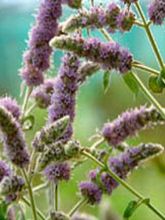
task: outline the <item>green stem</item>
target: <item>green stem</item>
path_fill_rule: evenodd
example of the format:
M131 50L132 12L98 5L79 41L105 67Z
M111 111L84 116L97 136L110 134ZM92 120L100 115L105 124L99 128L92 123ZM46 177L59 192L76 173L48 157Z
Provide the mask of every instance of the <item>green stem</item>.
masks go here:
M133 61L132 66L133 67L140 70L146 71L150 73L158 76L159 75L159 71L158 71L154 69L149 67L142 64L137 64L136 62L134 63Z
M46 218L42 212L38 209L36 209L37 215L43 220L47 219ZM22 197L22 201L27 205L30 207L31 207L31 203L30 202L26 197Z
M58 184L56 184L55 187L55 211L58 211Z
M138 192L131 186L126 182L115 174L114 172L110 170L108 166L105 165L100 161L92 155L84 150L83 152L82 150L82 154L93 161L94 162L102 168L107 171L112 178L122 185L129 191L139 199L141 200L145 200L145 197ZM165 220L165 218L164 214L163 214L156 208L150 203L150 201L147 203L143 203L146 205L158 216L162 219Z
M109 41L113 41L113 40L107 31L103 28L100 29L100 30L103 35L104 35L105 39Z
M34 104L30 106L28 110L26 111L25 116L27 116L36 108L37 104L38 103L34 103Z
M163 118L165 118L165 111L164 109L154 97L155 96L152 96L148 89L147 89L138 76L134 73L132 73L132 75L138 84L144 94L148 99L157 109L160 113Z
M155 54L159 64L162 70L163 68L164 70L164 63L161 55L156 42L151 31L149 26L147 22L144 14L140 4L138 1L137 3L135 3L137 10L144 24L144 27L149 40L151 44L153 50Z
M80 207L81 207L87 203L87 200L83 198L84 199L79 200L71 210L68 215L71 217L73 216L76 211L80 209Z
M22 168L22 172L27 184L28 189L29 193L29 194L31 205L32 210L33 214L34 220L37 220L37 215L36 211L35 202L33 197L33 193L31 185L29 181L25 170L23 169Z
M22 107L22 113L23 111L22 119L24 117L25 113L28 103L29 99L33 89L33 87L28 87L30 88L27 88L24 99Z
M103 143L105 142L105 138L103 137L100 139L91 146L90 149L91 151L94 150Z
M33 188L33 191L34 193L39 191L48 187L48 182L45 183L40 185L39 185Z

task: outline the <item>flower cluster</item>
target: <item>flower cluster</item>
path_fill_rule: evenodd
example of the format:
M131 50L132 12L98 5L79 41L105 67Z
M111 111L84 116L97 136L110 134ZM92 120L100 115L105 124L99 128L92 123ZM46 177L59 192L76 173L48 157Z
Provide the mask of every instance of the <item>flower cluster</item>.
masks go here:
M61 118L50 124L46 126L38 132L37 132L35 137L33 141L33 146L37 152L43 152L46 147L50 148L49 145L56 142L65 132L69 124L70 120L68 116L65 116Z
M104 9L103 7L99 6L92 7L89 11L83 11L78 15L73 16L68 19L64 24L62 30L65 32L71 32L75 30L75 29L87 27L97 28L101 28L105 27L108 31L113 32L117 30L119 30L123 32L128 31L130 31L135 20L135 15L134 13L130 11L122 10L121 9L117 4L113 3L111 3Z
M11 114L11 113L1 106L0 109L0 130L2 131L3 135L3 141L5 146L5 150L9 159L16 165L20 167L22 167L26 166L29 162L29 155L27 151L27 148L22 130L20 125L16 120Z
M102 132L103 137L108 141L109 145L117 146L119 144L124 141L127 137L136 135L137 132L141 130L151 126L155 124L162 123L164 123L164 120L154 107L147 108L146 106L141 106L143 107L133 109L129 111L127 111L121 114L118 118L111 122L106 123L103 127Z
M163 151L163 147L161 145L153 144L141 144L141 145L137 147L131 148L120 154L109 159L109 168L117 175L121 178L124 179L128 176L128 174L140 164L140 162L150 158L155 155L159 154ZM119 185L117 181L114 179L105 171L99 170L101 169L98 169L91 171L89 175L91 181L81 182L79 186L80 188L81 194L87 199L88 203L93 204L98 203L102 200L101 199L103 193L111 194L115 188Z
M2 181L4 177L9 176L11 175L11 171L10 168L5 161L0 160L0 183Z
M43 72L47 70L49 68L50 64L50 57L52 50L49 45L49 41L50 41L52 37L56 35L58 30L58 22L57 24L58 19L61 15L62 11L61 0L56 1L52 0L43 0L43 1L39 9L38 14L36 18L36 23L34 27L32 29L30 34L29 45L29 50L25 52L24 57L24 66L21 71L21 74L23 78L28 86L36 86L42 83L43 81Z
M21 115L21 111L19 106L16 100L15 100L10 97L2 97L4 98L0 98L0 106L2 106L10 112L13 116L14 117L15 117L18 121Z
M150 19L154 24L159 25L163 24L165 17L165 1L163 0L152 0L149 6L148 11L148 12Z
M56 79L54 86L54 92L51 98L51 104L49 108L49 115L48 113L49 119L49 123L52 123L58 119L64 116L69 115L70 119L70 123L67 129L67 130L63 136L62 139L66 142L71 138L72 134L72 123L74 119L75 113L75 106L76 92L78 88L78 73L77 73L80 63L77 56L76 56L69 53L63 57L63 63L60 69L58 77Z
M118 43L114 42L110 42L106 43L102 42L95 38L91 38L87 40L86 40L79 36L72 37L68 36L60 36L52 39L50 43L51 45L52 46L60 49L72 51L73 52L79 56L88 59L101 65L103 69L110 70L114 69L124 74L131 70L132 62L132 56L128 50L121 47Z

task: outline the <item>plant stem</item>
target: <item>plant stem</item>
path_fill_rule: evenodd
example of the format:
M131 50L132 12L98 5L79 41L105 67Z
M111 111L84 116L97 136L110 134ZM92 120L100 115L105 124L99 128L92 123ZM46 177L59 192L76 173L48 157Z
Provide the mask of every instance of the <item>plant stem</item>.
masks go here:
M47 188L48 184L47 181L46 183L39 185L33 188L33 192L37 192L43 189Z
M150 73L158 76L159 75L159 71L158 71L154 69L149 67L142 64L132 63L132 67L133 67L140 70L146 71Z
M157 109L160 113L163 118L165 118L165 111L164 109L154 97L145 86L140 79L136 74L132 72L133 73L131 73L134 78L138 84L142 91L148 99Z
M144 27L149 40L151 44L153 50L155 54L159 64L162 70L163 68L164 70L164 64L161 54L160 56L160 52L157 45L152 33L149 26L147 22L144 14L140 4L141 3L137 2L135 4L138 12L144 24Z
M43 220L47 219L46 218L42 212L38 209L36 209L37 215ZM31 207L31 203L30 202L26 197L22 197L22 201L30 207Z
M22 113L23 111L22 119L24 117L25 113L28 103L31 93L32 93L33 87L28 87L26 91L23 103L22 108Z
M101 138L90 147L90 149L91 151L96 149L98 146L105 142L105 138L103 137Z
M55 184L55 211L58 211L58 184Z
M68 215L71 217L73 216L76 211L80 209L80 207L81 207L87 203L87 200L83 198L84 199L79 200L71 210Z
M22 172L27 184L28 189L29 193L29 194L31 205L32 210L33 214L34 220L37 220L37 216L36 212L35 201L34 201L32 188L27 176L26 172L23 168L22 171Z
M85 156L90 159L106 171L112 178L122 185L129 191L139 199L141 200L145 200L145 197L138 192L131 186L126 182L115 174L114 172L110 170L108 166L103 164L101 161L97 160L97 158L96 158L85 150L84 151L83 149L82 154ZM156 208L151 204L149 200L148 201L147 203L143 203L146 205L158 216L162 219L165 220L165 218L164 214L163 214Z
M38 103L36 103L32 104L29 108L29 110L28 108L25 114L25 116L27 116L36 108L37 104Z
M100 29L100 30L103 35L104 35L105 39L109 41L113 41L113 40L107 31L103 28Z

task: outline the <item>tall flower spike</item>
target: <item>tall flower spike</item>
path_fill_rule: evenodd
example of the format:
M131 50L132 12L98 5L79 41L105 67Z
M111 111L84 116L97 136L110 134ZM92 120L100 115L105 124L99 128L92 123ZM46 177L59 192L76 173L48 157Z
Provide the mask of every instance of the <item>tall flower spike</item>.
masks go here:
M44 171L45 176L47 177L48 181L53 182L56 184L58 184L59 181L68 181L70 178L70 165L69 167L68 163L55 163L53 164L52 164L46 167L46 169Z
M50 41L52 37L56 35L58 31L58 20L61 15L62 11L61 0L56 1L52 0L43 0L37 14L36 18L36 22L30 33L29 42L28 47L29 45L29 47L28 51L26 51L23 58L24 60L24 66L21 70L21 73L22 77L25 81L28 86L36 86L42 83L43 83L43 72L47 70L49 68L50 64L50 57L52 50L49 45L49 41Z
M106 123L103 128L102 130L102 134L109 144L110 145L117 146L127 138L135 135L141 130L156 124L165 122L164 120L154 107L147 108L146 106L141 106L143 107L133 109L129 111L127 111L121 114L118 118L111 122Z
M60 118L64 116L69 115L70 119L70 123L65 133L62 138L64 142L66 142L71 138L72 134L72 123L74 119L75 113L75 106L76 92L78 88L78 69L80 65L80 63L77 56L69 53L63 57L63 63L60 69L59 74L54 85L54 92L51 98L51 105L49 108L49 123L52 123Z
M38 132L37 133L33 141L33 147L37 150L35 151L43 152L46 146L47 146L53 143L59 139L64 134L67 129L68 126L70 122L70 120L69 116L65 116L48 125L42 129Z
M29 155L27 151L27 147L25 141L24 136L19 123L16 120L11 114L11 113L7 111L4 107L0 106L0 130L2 131L3 135L3 140L5 147L6 152L9 159L16 165L20 167L22 167L26 166L29 162Z
M121 178L124 179L129 175L129 173L139 166L141 162L142 162L147 159L149 159L163 152L163 148L161 145L157 144L150 143L148 144L142 144L137 147L131 148L120 154L116 156L112 157L110 157L109 162L109 166L111 170ZM102 190L103 192L108 194L110 195L113 191L119 184L107 173L103 171L102 173L99 169L90 172L89 176L91 181L98 185Z
M134 23L135 19L135 15L131 12L127 10L127 14L124 10L121 10L119 6L114 3L109 4L105 10L103 7L99 6L92 7L89 11L83 11L78 15L71 16L62 26L63 33L64 32L71 32L79 28L85 28L89 27L94 28L105 28L109 31L114 33L117 29L123 31L121 32L128 31L129 31Z
M12 97L2 97L4 98L0 98L0 106L2 106L8 110L13 116L14 117L18 120L19 119L21 114L21 110L16 100L11 98Z
M11 174L11 170L7 163L4 161L0 160L0 183L2 181L4 177L12 175Z
M68 36L58 36L60 37L56 37L51 40L50 45L57 48L74 52L76 54L81 57L84 57L89 60L99 64L101 65L103 69L107 70L111 70L114 69L124 74L131 70L132 62L132 56L128 51L128 50L123 48L118 44L115 42L111 42L105 43L98 40L99 39L91 38L86 40L79 36L72 37Z
M163 0L152 0L150 4L149 3L148 12L150 19L154 24L158 25L162 25L164 21L165 17L165 1Z

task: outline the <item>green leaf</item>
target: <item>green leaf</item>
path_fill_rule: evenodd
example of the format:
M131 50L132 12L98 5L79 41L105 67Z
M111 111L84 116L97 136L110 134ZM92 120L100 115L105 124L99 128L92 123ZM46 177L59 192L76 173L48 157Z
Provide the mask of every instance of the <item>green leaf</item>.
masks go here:
M159 81L159 77L152 75L151 75L149 79L149 80L148 84L151 91L155 93L162 93L163 91L163 87L161 86L161 82Z
M129 219L131 217L138 206L138 203L136 201L133 201L129 202L129 203L124 212L123 216L125 219Z
M108 91L110 83L110 73L111 72L108 71L104 72L103 80L103 84L104 92L105 93Z
M132 72L129 72L123 76L124 81L129 88L134 94L136 96L136 98L139 92L139 87L135 79L134 80L134 75L133 77Z
M8 205L3 201L0 203L0 220L7 220L6 217Z

